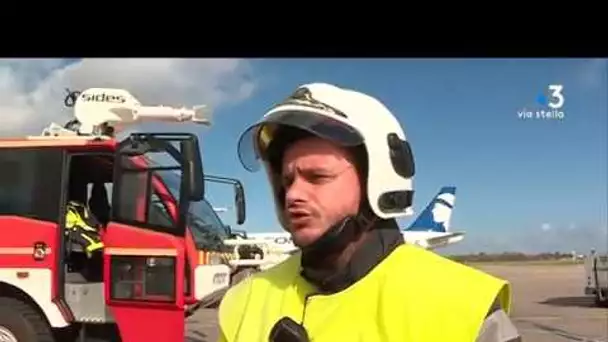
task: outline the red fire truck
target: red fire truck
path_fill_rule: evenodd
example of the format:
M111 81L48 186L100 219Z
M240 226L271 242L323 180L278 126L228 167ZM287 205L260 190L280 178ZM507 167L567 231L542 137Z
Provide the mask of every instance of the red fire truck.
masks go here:
M201 261L190 226L195 225L197 204L204 200L204 175L197 136L185 133L133 133L120 142L115 138L118 128L148 120L209 123L204 107L176 108L161 106L143 106L127 91L119 89L92 88L69 97L73 102L76 119L63 126L52 124L42 135L0 140L0 341L16 342L89 341L92 337L114 341L185 341L185 318L207 296L228 287L231 269L219 262ZM88 258L80 247L70 242L65 235L66 205L74 194L88 196L87 206L103 225L100 232L104 246L102 253ZM236 200L244 207L242 190Z

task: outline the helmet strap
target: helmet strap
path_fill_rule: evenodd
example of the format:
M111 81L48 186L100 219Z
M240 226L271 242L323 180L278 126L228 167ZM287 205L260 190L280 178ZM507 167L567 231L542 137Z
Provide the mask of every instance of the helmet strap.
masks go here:
M370 211L362 210L356 215L346 217L332 226L314 242L301 248L302 252L302 265L304 268L324 265L324 267L331 267L330 265L336 262L332 262L341 255L349 245L359 240L364 233L372 229L377 220L377 216L373 215Z

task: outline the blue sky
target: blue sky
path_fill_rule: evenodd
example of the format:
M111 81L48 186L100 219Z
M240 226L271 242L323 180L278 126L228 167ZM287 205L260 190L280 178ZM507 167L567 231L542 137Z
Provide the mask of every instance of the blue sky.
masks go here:
M415 209L419 213L442 185L458 186L456 206L452 219L452 228L466 230L465 241L450 249L459 252L476 250L562 250L596 248L603 249L608 242L600 229L606 230L607 224L607 98L608 94L606 60L565 60L390 60L328 60L258 60L253 62L253 76L259 84L251 98L237 105L218 108L214 116L214 126L203 134L203 148L206 172L241 178L246 188L248 219L242 228L252 232L281 230L274 215L269 186L263 173L248 173L241 167L236 154L236 145L240 133L263 114L265 110L291 93L297 85L310 82L326 82L366 92L381 99L401 121L414 150L417 172L415 180ZM539 94L546 93L549 84L562 84L565 99L563 120L518 119L517 112L522 109L542 109L536 100ZM231 205L232 195L228 188L209 186L209 199L217 206ZM234 226L234 212L221 214L225 221ZM410 218L400 221L403 226L411 222Z

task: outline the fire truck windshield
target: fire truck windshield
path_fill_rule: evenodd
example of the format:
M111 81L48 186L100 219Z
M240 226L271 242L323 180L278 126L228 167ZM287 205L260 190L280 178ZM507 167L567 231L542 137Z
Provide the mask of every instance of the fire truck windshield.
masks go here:
M198 202L191 202L189 210L188 221L188 226L191 227L191 231L198 249L211 249L213 250L221 248L223 244L223 240L229 238L229 233L223 223L206 199ZM173 172L164 172L157 174L163 181L175 199L179 195L180 179L178 175Z

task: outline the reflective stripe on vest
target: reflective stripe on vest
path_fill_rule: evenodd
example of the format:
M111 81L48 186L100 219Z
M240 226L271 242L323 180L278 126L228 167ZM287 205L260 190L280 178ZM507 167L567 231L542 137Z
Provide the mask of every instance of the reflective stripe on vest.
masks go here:
M344 291L330 295L310 295L313 289L299 274L300 253L296 254L277 266L249 278L230 289L221 303L219 314L221 341L235 342L246 341L250 342L267 341L270 330L281 317L288 316L305 326L313 342L342 341L474 342L493 301L499 296L503 309L508 313L510 309L510 285L506 282L477 270L441 257L433 252L409 245L402 245L365 277Z

